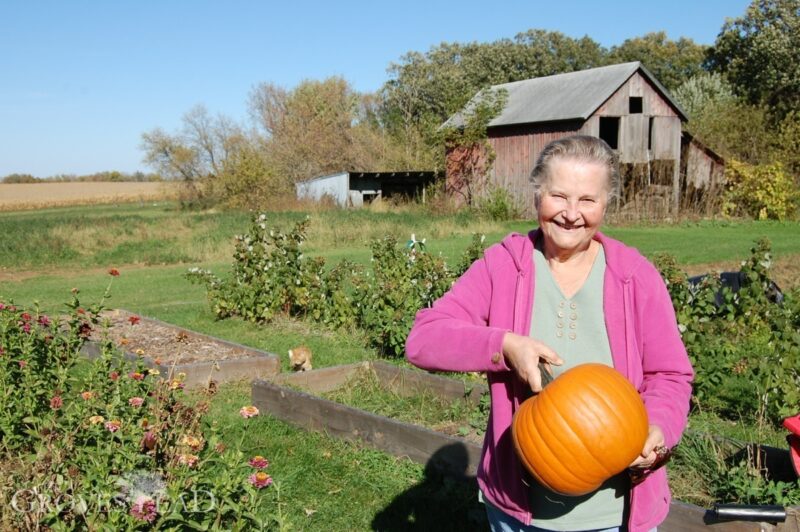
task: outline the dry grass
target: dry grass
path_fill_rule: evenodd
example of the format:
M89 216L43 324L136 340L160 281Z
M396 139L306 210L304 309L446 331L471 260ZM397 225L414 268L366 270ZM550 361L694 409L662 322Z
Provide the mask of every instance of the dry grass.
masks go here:
M74 205L160 201L176 199L179 189L179 184L158 182L55 182L57 183L0 184L0 210L25 210Z

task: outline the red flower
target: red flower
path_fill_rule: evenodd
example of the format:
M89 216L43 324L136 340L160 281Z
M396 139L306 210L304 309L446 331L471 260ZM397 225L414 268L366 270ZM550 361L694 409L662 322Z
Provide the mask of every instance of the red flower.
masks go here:
M120 275L120 273L118 269L116 268L111 268L108 270L108 274L114 277L116 277Z
M116 371L112 371L109 375L110 380L114 381L118 380L119 376L119 373Z
M119 430L121 426L121 421L117 420L112 420L111 421L107 421L104 425L107 430L113 433Z
M91 325L87 322L82 322L79 327L78 335L83 338L87 338L91 335L92 329Z
M20 368L25 368L28 364L29 363L25 360L19 360L18 363Z
M141 381L144 379L145 375L139 372L131 372L130 374L129 372L129 377L137 381Z
M133 397L128 400L129 405L137 408L142 406L143 402L144 404L144 399L140 397Z
M133 315L135 316L129 316L128 321L129 321L131 325L135 325L139 323L141 318L138 316Z
M62 396L55 395L50 401L50 407L52 410L56 410L60 409L63 405L63 401L61 397Z
M265 458L259 455L257 455L249 460L249 465L255 468L259 469L263 469L268 467L269 461Z
M32 316L28 313L26 312L21 314L21 320L22 318L23 322L27 322L31 320L32 318Z
M30 333L31 327L30 323L26 322L22 325L22 330L26 333Z
M51 322L50 321L49 317L45 315L41 315L38 319L38 323L42 326L45 327L49 327Z

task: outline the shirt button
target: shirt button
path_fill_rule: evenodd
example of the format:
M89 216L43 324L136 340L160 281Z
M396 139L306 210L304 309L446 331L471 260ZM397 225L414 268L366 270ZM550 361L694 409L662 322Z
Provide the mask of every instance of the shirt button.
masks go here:
M559 330L559 331L556 332L556 336L559 338L561 338L563 336L563 332Z
M573 340L576 339L576 333L573 332L569 334L569 338Z
M577 323L573 322L569 324L569 328L572 329L576 329L576 324Z
M572 320L576 320L577 319L577 315L576 313L572 313L570 316L571 321Z
M564 308L565 304L565 301L561 301L559 305L560 308Z
M557 327L559 328L563 328L564 327L564 323L562 321L558 321L557 323Z
M570 305L571 310L572 309L576 309L577 307L576 303L574 302L573 301Z
M558 311L557 315L559 318L563 318L564 316L564 312L562 311Z
M491 359L493 363L498 364L500 361L501 357L500 353L494 353Z

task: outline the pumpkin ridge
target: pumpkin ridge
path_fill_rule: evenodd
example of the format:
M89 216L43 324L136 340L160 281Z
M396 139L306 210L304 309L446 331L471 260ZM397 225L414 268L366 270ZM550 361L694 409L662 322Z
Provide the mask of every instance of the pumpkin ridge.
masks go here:
M551 442L556 442L557 446L550 445L546 440L542 430L529 430L530 439L538 440L538 444L533 447L539 456L547 454L546 459L537 461L537 469L548 469L550 477L560 480L567 476L566 481L574 485L579 485L590 487L595 485L578 475L568 467L569 461L554 450L554 446L561 450L565 447L554 432L548 422L536 409L531 409L530 415L532 420L538 420L531 423L531 427L540 427L546 430ZM559 491L553 487L554 481L540 481L544 486L554 491ZM553 468L550 463L554 463L560 466L559 470ZM538 402L542 400L543 395L537 397Z
M577 435L577 431L575 425L568 420L566 415L565 417L560 409L556 406L552 406L554 410L558 413L562 421L569 429L571 434L575 435L574 442L582 447L587 455L591 458L594 463L591 465L603 471L606 475L610 476L614 474L604 467L603 460L594 453L592 448ZM556 405L556 402L548 396L547 398L551 405ZM554 432L549 424L546 420L544 424L545 424L550 432ZM578 408L573 407L569 408L571 414L573 415ZM554 433L554 436L559 443L563 445L556 435Z

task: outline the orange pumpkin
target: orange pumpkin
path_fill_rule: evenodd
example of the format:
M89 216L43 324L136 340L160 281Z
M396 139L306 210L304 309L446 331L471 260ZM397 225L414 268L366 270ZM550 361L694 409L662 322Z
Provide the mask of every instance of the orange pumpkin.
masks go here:
M512 438L521 461L527 470L543 485L553 491L570 496L582 495L596 490L604 481L626 469L642 450L648 434L648 419L644 405L636 389L618 372L612 368L601 364L592 363L577 366L565 372L545 387L542 392L524 401L515 414L512 424Z

